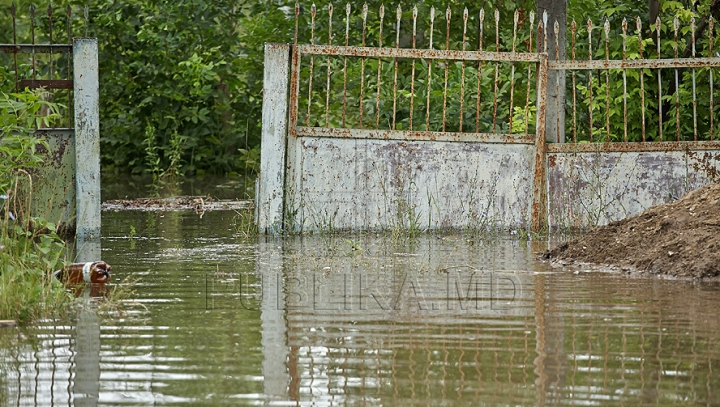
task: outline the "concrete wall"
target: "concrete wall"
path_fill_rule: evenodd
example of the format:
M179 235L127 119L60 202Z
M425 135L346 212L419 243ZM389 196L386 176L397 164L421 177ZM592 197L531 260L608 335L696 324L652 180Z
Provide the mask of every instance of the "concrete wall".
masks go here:
M720 151L684 151L548 153L548 215L550 228L582 227L600 225L634 215L652 206L675 200L691 190L717 180L720 167Z
M369 230L398 228L421 229L441 229L486 228L500 225L510 228L526 228L530 216L528 203L532 201L532 170L533 146L524 144L499 144L450 142L377 140L304 137L297 138L291 137L288 142L285 222L295 231Z

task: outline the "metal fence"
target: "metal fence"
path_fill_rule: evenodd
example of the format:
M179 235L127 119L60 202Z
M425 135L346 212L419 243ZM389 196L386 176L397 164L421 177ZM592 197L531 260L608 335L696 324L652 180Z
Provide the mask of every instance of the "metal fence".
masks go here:
M73 53L73 30L77 33L78 28L73 29L73 25L83 24L86 37L88 20L87 7L84 12L84 19L80 20L69 5L59 11L50 5L44 10L37 10L34 5L28 6L27 15L21 14L13 3L9 9L12 23L11 43L1 44L2 53L12 55L13 79L15 92L25 89L45 89L43 99L60 103L63 117L62 127L71 128L73 121L72 105L73 101L72 57Z
M10 9L12 42L0 44L0 61L6 56L5 66L12 64L12 84L15 92L43 89L40 99L58 104L62 118L59 127L48 129L38 129L36 136L46 144L38 146L39 151L48 155L41 167L32 171L33 178L31 212L35 216L42 216L67 231L74 231L79 239L78 247L95 247L87 243L100 237L99 99L98 46L97 39L73 37L73 32L87 35L88 14L86 6L83 19L76 18L69 5L59 13L50 5L42 14L33 6L29 7L27 15L21 15L13 3ZM88 258L96 258L100 253L92 253Z
M347 5L339 17L331 5L321 11L313 5L308 10L295 5L295 34L288 61L266 62L263 153L258 197L260 230L308 230L307 219L314 216L315 229L328 229L329 219L368 216L368 207L384 207L396 215L410 207L429 220L420 228L464 227L489 211L471 208L493 202L497 223L540 230L547 224L547 206L553 204L555 191L548 184L547 167L580 165L557 154L718 150L714 69L720 65L720 58L714 55L714 19L702 27L709 34L700 41L694 19L684 28L676 17L670 25L657 21L647 32L636 18L634 33L626 20L584 24L570 23L568 42L560 38L560 24L521 9L512 12L463 9L458 17L450 7L440 16L434 8L421 5L405 11L399 5L388 19L383 5L376 11ZM480 184L487 185L494 170L508 192L487 191L490 197L467 210L465 201L474 197L471 192L428 190L427 183L446 184L450 188L464 188L449 170L425 171L426 165L437 169L450 160L482 171ZM411 162L390 166L396 180L368 174L367 165L377 168L378 158L383 152L380 142L396 156L406 155ZM448 157L442 143L475 144L482 152L454 151L462 157ZM619 204L626 209L653 205L670 193L649 192L647 203ZM448 203L442 222L433 224L429 215L441 200ZM390 222L379 214L359 228L387 228ZM414 187L429 203L411 197L399 203L389 202ZM553 168L556 185L567 185L568 170ZM289 64L289 84L276 80L284 64ZM643 165L653 167L663 157L647 156ZM529 208L526 220L508 215L523 211L521 204ZM356 169L351 171L349 158L339 165L338 159L355 155ZM354 171L354 179L327 175ZM362 145L341 144L342 140L365 140ZM325 207L317 206L305 211L311 201L325 202ZM321 149L334 149L341 152L319 156ZM347 222L340 227L355 229L358 221ZM689 57L681 59L681 48L686 47ZM336 188L344 198L329 195ZM363 209L354 201L368 202ZM387 185L392 183L396 190L388 192ZM271 52L287 52L270 46ZM684 179L684 186L696 183Z

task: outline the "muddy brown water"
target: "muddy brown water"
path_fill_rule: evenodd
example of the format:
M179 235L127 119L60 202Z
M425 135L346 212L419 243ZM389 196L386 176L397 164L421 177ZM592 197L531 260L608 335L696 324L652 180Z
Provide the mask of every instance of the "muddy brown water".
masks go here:
M162 213L122 211L103 213L102 258L113 265L115 283L130 275L138 279L134 301L126 305L124 315L99 316L87 310L70 320L48 320L31 327L0 329L0 401L7 405L194 405L605 405L720 405L720 298L717 284L637 278L573 269L552 269L535 257L548 243L518 241L507 235L487 242L458 235L424 236L410 240L379 236L247 238L237 231L235 212L207 212L201 217L191 211Z

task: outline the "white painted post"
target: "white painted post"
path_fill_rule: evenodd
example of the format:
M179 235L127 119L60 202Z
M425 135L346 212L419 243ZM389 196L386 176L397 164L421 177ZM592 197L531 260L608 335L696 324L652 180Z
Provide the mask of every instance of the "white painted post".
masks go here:
M98 61L98 44L97 39L85 38L75 38L73 42L74 96L76 192L76 237L91 239L100 238L101 222L99 136L99 84Z
M262 125L261 158L258 190L257 207L257 222L259 232L269 234L282 233L284 194L286 138L288 125L288 75L290 52L290 44L265 43Z

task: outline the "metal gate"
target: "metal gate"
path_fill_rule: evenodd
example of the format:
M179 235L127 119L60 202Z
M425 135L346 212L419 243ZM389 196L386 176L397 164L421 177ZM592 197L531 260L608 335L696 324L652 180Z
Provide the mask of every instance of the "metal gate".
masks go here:
M18 12L13 4L11 9L12 25L12 43L0 45L3 53L12 55L15 90L44 88L51 99L67 105L62 113L66 128L38 128L36 135L48 143L45 160L40 168L32 171L33 184L31 212L34 216L42 216L62 229L75 233L78 240L78 247L88 248L87 242L98 240L98 250L88 256L99 255L100 219L99 103L98 42L96 38L73 38L71 32L73 15L69 5L64 11L65 29L53 30L53 6L48 6L47 15L37 16L34 5L30 7L28 13L30 43L18 42L17 18ZM35 28L42 16L48 29L42 33ZM87 34L87 11L84 20Z
M435 9L429 10L430 37L417 37L418 9L412 10L412 34L409 48L400 47L402 11L398 6L394 27L397 35L393 48L382 45L382 27L374 47L368 46L367 25L368 9L362 11L361 46L349 46L349 22L345 31L345 45L332 45L332 23L326 45L315 45L314 25L316 11L313 6L310 45L267 44L266 53L261 172L258 191L258 221L261 232L401 229L406 230L489 228L502 224L525 229L531 222L537 229L544 216L544 125L547 55L532 51L535 30L532 21L523 32L517 29L517 14L512 45L496 43L483 47L481 31L479 50L450 50L451 24L445 24L444 49L435 49L434 36ZM508 88L498 82L501 70L515 79ZM468 9L464 9L462 43L467 44ZM383 26L384 8L378 10L379 27ZM518 47L521 38L528 46L522 53ZM480 12L480 30L484 30L484 12ZM496 11L493 24L496 29L501 15ZM350 20L351 8L346 6L346 23ZM450 22L451 10L447 8L444 18ZM517 99L525 100L522 106L512 106ZM420 40L428 45L424 50L417 47ZM289 87L289 103L284 102ZM290 62L289 83L286 73ZM542 23L537 30L542 35Z

